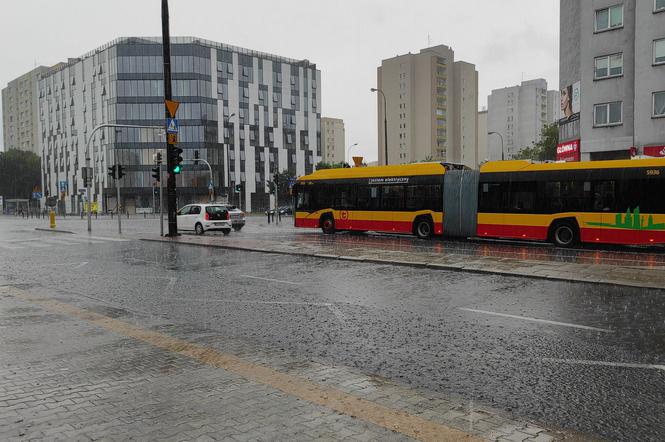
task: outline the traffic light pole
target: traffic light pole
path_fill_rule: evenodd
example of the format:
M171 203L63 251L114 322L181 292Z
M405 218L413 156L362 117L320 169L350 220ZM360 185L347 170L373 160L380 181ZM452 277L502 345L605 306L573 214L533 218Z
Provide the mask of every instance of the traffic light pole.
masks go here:
M118 214L117 213L118 225L118 233L121 234L121 219L122 217L120 213L120 177L115 180L117 194L116 196L117 200Z
M159 190L160 194L159 198L160 204L160 236L164 237L164 229L163 206L163 181L162 166L162 162L160 162L159 167L160 178L159 185L160 186Z
M170 42L169 21L168 0L162 0L161 6L162 18L162 34L163 56L164 89L165 107L165 122L171 115L166 105L166 101L171 101L172 95L170 53ZM166 154L167 160L167 195L168 217L168 236L172 237L178 235L177 226L176 209L176 177L173 171L174 165L174 146L168 143L168 133L166 134L167 146L167 150Z
M161 126L153 126L118 124L111 124L106 123L95 126L88 136L86 143L85 149L86 155L86 167L90 167L90 144L93 138L93 135L98 131L104 128L110 127L117 128L128 128L151 129L157 129L162 130L165 128ZM87 188L88 194L88 232L91 232L91 208L92 198L90 185L88 184ZM88 176L89 184L92 180L92 176Z

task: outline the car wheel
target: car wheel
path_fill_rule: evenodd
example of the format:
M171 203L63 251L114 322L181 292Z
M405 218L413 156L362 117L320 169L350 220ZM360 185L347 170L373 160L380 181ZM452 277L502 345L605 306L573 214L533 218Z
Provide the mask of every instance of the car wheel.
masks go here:
M579 231L578 227L571 222L560 222L554 225L552 229L551 239L556 246L561 247L571 247L577 244L579 240Z
M324 234L334 234L335 232L335 225L333 217L331 215L327 215L322 218L320 222L321 227Z
M198 223L195 226L195 231L197 235L202 235L206 232L205 231L203 227L202 224Z
M433 227L432 223L429 219L425 218L420 219L416 220L414 230L417 237L421 239L428 239L432 236L433 232Z
M223 229L222 232L224 236L226 236L230 234L231 230L232 229Z
M240 231L242 228L242 226L234 226L233 229L235 231Z

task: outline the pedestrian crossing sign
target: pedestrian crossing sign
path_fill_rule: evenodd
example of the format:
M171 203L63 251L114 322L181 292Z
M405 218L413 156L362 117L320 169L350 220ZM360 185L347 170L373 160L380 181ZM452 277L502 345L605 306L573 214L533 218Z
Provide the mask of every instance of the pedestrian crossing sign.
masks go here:
M176 134L179 132L177 119L173 118L168 118L167 121L167 133L172 134Z

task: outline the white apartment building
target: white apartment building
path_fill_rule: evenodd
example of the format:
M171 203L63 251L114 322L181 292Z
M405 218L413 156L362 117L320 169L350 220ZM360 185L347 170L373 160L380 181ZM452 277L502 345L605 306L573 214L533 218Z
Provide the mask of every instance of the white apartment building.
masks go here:
M30 151L41 156L38 135L38 121L36 117L38 111L37 88L37 82L40 75L45 72L48 68L44 66L40 66L9 82L6 88L2 90L3 139L4 148Z
M384 95L387 114L388 164L402 164L428 160L462 163L475 167L478 161L477 142L478 74L473 64L455 60L453 50L449 47L440 45L423 49L417 54L410 53L383 60L381 66L377 68L378 146L379 164L385 164L384 107Z
M328 163L342 163L347 161L346 154L344 120L335 118L323 117L321 119L321 138L322 142L321 155L321 161Z
M510 159L521 150L530 146L535 142L540 141L542 128L546 125L558 121L558 114L553 110L560 106L559 95L557 91L547 91L547 81L543 79L535 79L535 80L523 81L520 85L493 90L488 98L487 131L493 134L488 136L489 156L491 160Z
M249 211L266 209L272 202L266 184L274 172L288 170L294 177L310 173L321 157L320 122L321 96L321 72L307 60L295 60L191 37L174 37L171 45L173 98L181 103L176 116L179 122L179 147L183 149L184 171L177 177L178 205L207 198L211 178L206 165L199 163L196 167L192 161L196 152L213 166L212 184L217 195L228 194L234 203ZM117 163L124 166L127 175L121 180L121 204L131 212L135 208L152 206L153 182L151 175L153 154L164 148L164 135L149 129L104 129L92 135L94 127L103 123L157 126L164 126L164 94L161 38L130 37L117 39L78 58L53 68L44 74L38 84L38 138L42 155L43 186L48 195L58 195L61 207L69 212L78 212L81 207L83 188L81 170L88 157L95 172L91 199L100 203L100 211L116 208L114 181L107 175L107 168ZM236 184L242 184L243 190L239 196L231 191ZM89 150L85 142L91 137Z
M566 144L567 160L625 159L635 155L665 156L665 0L560 0L560 88L563 94L561 102L565 109L560 124L560 144Z

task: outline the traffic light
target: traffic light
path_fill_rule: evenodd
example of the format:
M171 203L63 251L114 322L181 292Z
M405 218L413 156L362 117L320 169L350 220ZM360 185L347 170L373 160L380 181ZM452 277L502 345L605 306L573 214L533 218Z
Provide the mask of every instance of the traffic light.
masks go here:
M160 182L160 166L156 166L158 167L152 168L152 175L153 179L157 182Z
M242 184L236 184L235 187L235 193L241 193L242 189Z
M279 186L279 173L275 172L273 176L273 180L275 184L275 186Z
M194 164L197 165L198 165L199 156L199 152L200 151L196 150L194 152Z
M154 156L154 160L156 165L162 164L162 155L161 151L157 151L155 155Z
M117 179L121 179L125 174L125 172L123 171L124 167L118 164L117 167Z
M111 178L116 179L116 165L112 165L114 166L108 167L108 174Z
M172 161L173 167L171 172L174 174L178 174L180 173L182 169L182 165L181 164L183 160L182 154L183 150L182 149L177 147L173 147L172 150L173 159Z

